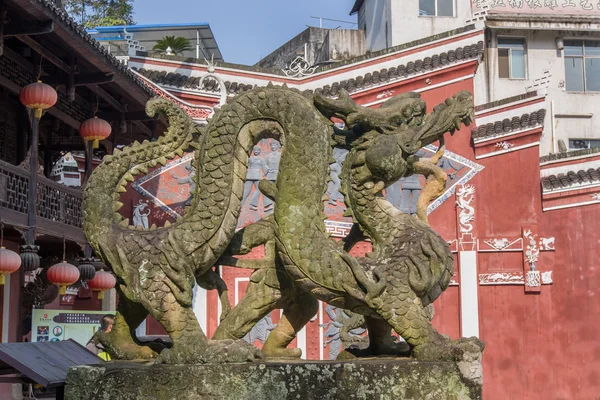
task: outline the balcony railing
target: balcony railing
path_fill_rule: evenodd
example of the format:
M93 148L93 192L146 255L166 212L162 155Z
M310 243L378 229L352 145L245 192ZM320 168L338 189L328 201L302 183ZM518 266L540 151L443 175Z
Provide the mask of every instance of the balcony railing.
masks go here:
M82 203L82 190L68 187L38 175L38 186L37 225L46 225L46 228L61 227L51 223L65 224L64 228L73 227L81 231L82 221L81 207ZM0 213L4 214L7 209L11 215L23 214L26 218L27 213L29 178L30 172L22 168L0 161ZM80 231L74 234L66 236L82 236ZM59 229L58 235L65 234L64 229Z

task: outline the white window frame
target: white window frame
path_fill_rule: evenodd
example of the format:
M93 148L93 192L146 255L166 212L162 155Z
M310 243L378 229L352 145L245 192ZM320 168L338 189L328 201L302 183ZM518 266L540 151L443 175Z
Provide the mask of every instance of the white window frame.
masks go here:
M452 16L438 16L438 1L440 0L433 0L434 2L434 6L435 12L434 10L434 15L421 15L419 12L419 17L432 18L454 18L457 16L457 12L456 7L457 9L457 2L456 0L452 0L452 4L453 14Z
M496 37L496 44L498 64L498 79L507 80L516 80L523 81L528 79L528 53L527 38L522 36L509 36L504 35ZM524 47L524 78L516 78L512 76L512 48L501 48L509 50L509 78L501 78L500 75L499 65L499 61L500 41L503 39L511 39L513 40L518 39L523 41Z
M568 93L581 93L600 94L600 90L596 91L588 90L587 85L585 60L588 58L596 58L600 59L600 56L585 56L585 41L599 41L600 39L592 38L583 38L563 38L564 41L582 41L582 55L563 55L564 61L571 58L578 58L582 59L583 77L583 81L584 87L583 91L571 90L567 90L567 81L566 70L564 71L565 75L565 91ZM591 140L589 139L580 139L583 140ZM579 140L578 138L573 140ZM563 67L566 68L564 64Z

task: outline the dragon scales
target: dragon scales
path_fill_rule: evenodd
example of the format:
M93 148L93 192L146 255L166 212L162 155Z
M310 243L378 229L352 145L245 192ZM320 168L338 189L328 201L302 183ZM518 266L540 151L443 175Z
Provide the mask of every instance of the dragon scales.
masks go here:
M255 88L232 99L218 111L205 127L197 128L185 113L165 100L152 99L146 108L150 116L165 110L171 124L168 132L155 143L136 144L106 159L93 173L84 193L85 232L94 250L110 263L118 278L121 299L114 331L98 337L117 358L151 357L161 347L155 343L152 348L137 345L132 329L149 313L160 322L172 338L172 347L162 350L158 359L163 362L245 361L260 357L257 350L240 340L254 324L275 308L283 308L283 317L262 348L268 357L300 357L300 350L284 348L316 312L317 299L365 316L370 342L368 355L399 354L390 334L392 329L409 342L413 356L423 359L460 359L465 352L481 352L483 346L476 338L451 341L434 331L424 309L447 288L454 266L447 244L427 225L426 206L443 192L447 178L436 164L443 151L443 145L433 159L418 159L414 155L421 147L442 139L445 132L453 132L472 120L472 96L463 91L425 115L425 103L414 93L391 98L378 111L357 106L345 92L335 101L285 88ZM194 163L197 184L192 204L181 219L169 226L138 231L118 213L121 195L135 175L182 153L191 147L197 148ZM224 318L212 340L205 337L191 309L193 280L224 290L211 268L217 263L255 268L247 294ZM275 203L273 216L234 233L240 211L249 154L256 142L268 137L277 139L284 145L277 182L260 181L260 190ZM349 214L356 226L345 242L332 241L325 232L323 202L329 176L329 166L333 145L351 150L342 170L342 186ZM424 174L428 181L419 202L418 218L402 213L380 197L382 190L399 179L414 174ZM373 253L363 259L354 259L347 251L362 234L373 241ZM258 244L266 244L265 261L237 260L232 256L245 253ZM338 131L331 122L331 117L343 118L350 131Z

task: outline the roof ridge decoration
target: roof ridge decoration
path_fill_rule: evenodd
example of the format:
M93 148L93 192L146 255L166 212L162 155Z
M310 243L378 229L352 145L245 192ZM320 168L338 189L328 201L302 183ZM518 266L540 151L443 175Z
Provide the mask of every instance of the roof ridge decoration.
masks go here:
M309 76L315 73L318 66L311 66L309 62L302 56L298 56L292 61L284 68L282 70L286 76L291 77L297 78Z
M204 123L214 114L213 108L189 103L173 95L136 71L131 69L131 72L139 76L139 79L146 83L148 87L152 90L154 95L172 101L185 111L195 122Z
M373 52L367 52L366 54L354 57L327 65L321 65L319 71L321 73L354 64L384 56L391 55L397 52L425 45L434 42L447 39L477 30L476 25L472 24L458 28L391 47ZM259 67L233 63L223 62L220 64L222 68L235 69L242 71L282 76L286 76L281 69ZM202 66L206 65L193 58L170 55L170 56L160 53L154 53L146 51L138 51L136 56L140 57L160 59L170 61L177 61L185 64Z
M421 73L431 71L464 61L475 59L483 55L484 45L483 40L471 45L460 47L450 51L437 54L404 64L400 64L396 67L384 68L378 71L370 72L358 77L331 84L314 90L326 96L335 97L344 89L351 93L364 90L374 86L389 83ZM200 87L200 78L183 75L179 73L153 70L142 68L138 72L143 76L159 85L175 87L184 89L218 93L220 89L209 82ZM254 85L227 81L225 83L228 94L236 94L251 89ZM298 88L302 90L301 84ZM269 82L265 80L265 85Z
M219 108L225 104L227 100L227 92L226 88L225 83L217 73L215 68L217 64L214 60L214 53L211 56L211 61L208 61L205 57L204 59L208 66L207 70L207 74L202 77L198 84L200 88L207 83L204 83L212 80L215 81L221 94L219 102L215 107Z

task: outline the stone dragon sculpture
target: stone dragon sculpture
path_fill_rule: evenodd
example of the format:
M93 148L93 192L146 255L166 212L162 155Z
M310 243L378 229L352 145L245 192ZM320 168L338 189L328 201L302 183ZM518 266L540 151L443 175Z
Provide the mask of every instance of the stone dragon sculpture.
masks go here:
M160 353L161 362L245 361L260 357L256 350L240 341L256 323L275 308L283 308L282 318L263 346L263 353L270 357L300 357L300 350L285 348L317 311L317 299L364 316L370 343L366 355L399 354L397 344L390 339L392 329L407 341L414 357L422 359L460 359L465 352L481 352L484 346L476 339L449 340L433 329L424 308L439 296L448 285L453 272L453 259L446 242L427 225L426 206L443 193L447 178L436 164L443 152L443 144L433 159L419 159L413 155L423 146L443 140L443 135L471 122L473 110L472 95L462 91L426 115L426 105L417 94L410 93L390 99L378 110L357 106L345 92L336 101L284 88L266 87L251 90L232 99L215 114L206 127L197 127L181 110L164 100L152 99L146 107L149 115L165 111L171 124L167 133L154 143L136 144L105 159L92 175L84 194L85 232L94 250L113 266L122 295L114 330L100 339L117 358L148 357L160 348L139 346L132 331L149 312L168 332L174 344ZM191 148L195 148L196 193L184 217L169 226L138 231L118 213L121 195L134 176ZM193 283L217 282L212 267L217 263L255 268L246 296L224 318L211 341L204 335L191 309ZM278 182L260 181L260 190L275 203L273 215L236 233L248 157L254 145L263 138L277 138L283 145ZM342 192L356 227L343 243L329 239L324 226L323 197L326 191L333 145L350 149L342 171ZM414 174L425 174L427 182L419 201L418 218L401 213L381 197L382 190L399 179ZM373 242L373 252L364 258L355 259L347 252L363 234ZM259 244L265 244L265 260L238 260L233 256L246 253ZM341 131L334 128L331 117L341 118L351 130Z

